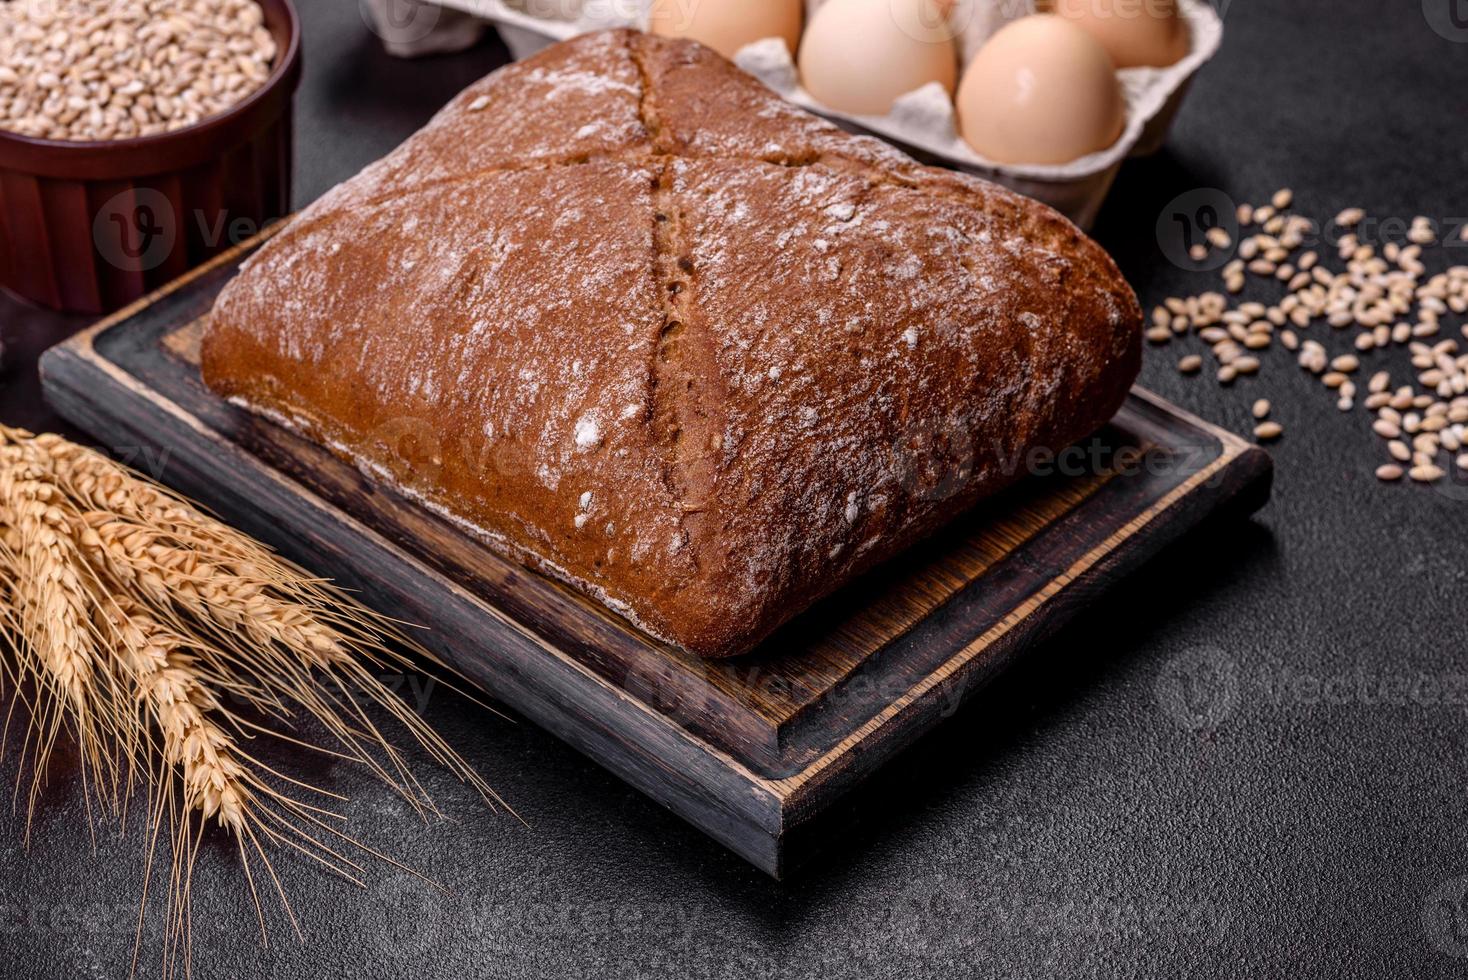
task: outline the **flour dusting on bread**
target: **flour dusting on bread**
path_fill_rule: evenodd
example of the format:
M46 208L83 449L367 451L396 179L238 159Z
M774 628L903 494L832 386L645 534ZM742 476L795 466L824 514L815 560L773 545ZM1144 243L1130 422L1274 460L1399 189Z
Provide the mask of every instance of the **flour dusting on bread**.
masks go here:
M648 631L709 657L742 652L810 603L1023 474L1013 463L1034 446L1060 446L1095 430L1119 405L1137 369L1141 317L1135 299L1103 252L1054 212L975 178L921 166L882 142L850 135L790 105L713 53L693 44L614 30L569 41L471 86L402 147L317 201L256 255L220 296L204 346L205 381L230 397L303 429L371 473L485 537L498 550L547 570L626 613Z

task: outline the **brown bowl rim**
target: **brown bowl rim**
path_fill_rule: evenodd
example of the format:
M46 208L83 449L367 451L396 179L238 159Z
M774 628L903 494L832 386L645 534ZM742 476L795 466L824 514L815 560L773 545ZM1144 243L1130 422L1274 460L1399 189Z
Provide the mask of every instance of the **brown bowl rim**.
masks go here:
M299 15L292 0L255 0L262 6L276 5L283 16L288 31L286 49L283 55L277 57L275 66L262 84L246 98L223 112L205 118L186 127L161 133L118 140L61 140L26 136L0 127L0 168L23 170L49 176L47 166L14 166L9 156L12 151L23 161L70 156L78 158L85 154L116 154L122 156L141 156L153 151L168 151L174 144L209 135L238 123L241 118L249 115L262 103L276 96L282 83L289 84L291 95L299 79L301 48L301 31ZM136 175L131 168L117 167L118 176ZM176 163L171 163L164 169L176 169Z

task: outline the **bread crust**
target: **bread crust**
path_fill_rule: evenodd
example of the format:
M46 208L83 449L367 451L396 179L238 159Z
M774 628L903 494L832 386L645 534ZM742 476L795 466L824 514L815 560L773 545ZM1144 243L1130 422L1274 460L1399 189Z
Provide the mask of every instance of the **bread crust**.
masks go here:
M1105 253L1056 212L975 178L922 166L877 140L849 135L787 103L710 50L693 43L615 30L573 39L476 82L395 152L324 196L258 252L219 296L202 349L204 381L216 392L305 432L384 480L479 533L497 550L550 572L609 604L653 635L707 658L744 653L813 602L1021 476L1027 451L1064 446L1096 430L1116 412L1139 368L1141 316L1135 297Z

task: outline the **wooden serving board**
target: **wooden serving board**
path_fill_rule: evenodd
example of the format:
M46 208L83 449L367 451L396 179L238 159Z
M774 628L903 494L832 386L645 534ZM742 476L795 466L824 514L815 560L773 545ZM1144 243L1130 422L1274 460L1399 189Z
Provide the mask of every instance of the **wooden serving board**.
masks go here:
M1102 589L1225 504L1247 513L1267 500L1272 470L1266 453L1138 389L1110 427L1083 445L1085 465L1029 478L926 543L839 592L782 630L753 655L708 663L649 639L603 608L553 581L498 557L460 529L372 482L333 454L218 399L200 383L197 341L213 298L258 241L243 246L46 353L41 364L46 395L60 413L182 491L305 566L362 593L366 602L387 614L428 628L419 638L469 678L770 874L780 876L815 834L806 832L834 801L947 714L1036 639L1055 629Z

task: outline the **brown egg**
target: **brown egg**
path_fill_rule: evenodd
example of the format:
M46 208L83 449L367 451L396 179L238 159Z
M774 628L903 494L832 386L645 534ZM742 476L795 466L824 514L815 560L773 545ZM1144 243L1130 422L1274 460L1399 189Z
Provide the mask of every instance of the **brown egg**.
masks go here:
M751 43L773 37L783 37L793 57L799 46L804 10L802 0L654 0L650 11L649 32L663 36L691 38L710 47L732 60L740 49Z
M1086 31L1054 15L1034 15L1015 20L993 35L981 48L965 72L956 101L961 136L978 152L996 162L1026 164L1060 164L1110 146L1121 134L1125 121L1125 102L1109 56L1097 40Z
M1146 66L1163 67L1176 63L1188 53L1190 42L1188 26L1179 13L1176 0L1044 0L1043 8L1081 27L1101 42L1118 68Z
M883 115L889 112L896 98L936 81L951 93L957 77L957 51L950 26L937 0L828 0L812 18L801 44L799 66L802 84L813 97L829 108L853 114Z

